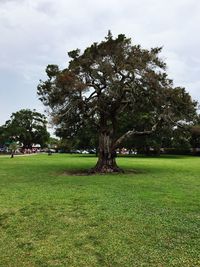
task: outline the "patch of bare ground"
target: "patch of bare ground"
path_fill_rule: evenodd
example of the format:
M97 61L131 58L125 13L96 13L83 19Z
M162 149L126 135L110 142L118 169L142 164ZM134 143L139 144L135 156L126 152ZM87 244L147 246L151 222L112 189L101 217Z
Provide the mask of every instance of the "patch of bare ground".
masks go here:
M141 170L137 170L133 169L123 170L123 172L112 172L108 173L96 172L91 172L93 171L86 169L88 170L83 169L85 170L67 170L61 173L61 175L66 176L88 176L93 175L91 176L98 175L121 175L126 174L124 175L129 174L138 174L145 173Z

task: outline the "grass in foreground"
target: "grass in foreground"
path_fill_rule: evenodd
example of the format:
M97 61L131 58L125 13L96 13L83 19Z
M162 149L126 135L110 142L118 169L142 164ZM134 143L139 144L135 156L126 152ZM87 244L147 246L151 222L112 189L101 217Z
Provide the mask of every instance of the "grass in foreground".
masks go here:
M195 267L200 266L199 249L200 224L199 219L199 202L200 198L199 189L200 158L186 157L151 158L118 158L119 166L127 170L133 169L137 172L117 175L105 175L83 176L66 175L67 171L74 169L80 170L92 167L96 161L95 157L71 155L35 155L37 156L8 158L0 157L0 267L20 267L37 266L41 267L60 266L88 267L93 266L123 266L158 266Z

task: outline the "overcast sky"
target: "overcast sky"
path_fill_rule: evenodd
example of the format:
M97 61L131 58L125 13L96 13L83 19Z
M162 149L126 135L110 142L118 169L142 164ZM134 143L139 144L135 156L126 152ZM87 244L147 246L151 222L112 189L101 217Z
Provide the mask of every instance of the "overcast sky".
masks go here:
M163 46L162 57L167 62L169 75L174 81L175 85L184 86L196 100L200 100L200 36L199 32L200 24L200 0L97 0L0 0L0 125L4 124L6 120L10 118L11 113L23 108L35 109L40 112L44 110L43 105L38 101L36 93L39 80L45 78L45 67L49 64L57 64L62 67L67 66L68 59L67 51L78 48L83 49L94 42L98 42L104 39L110 29L115 37L122 32L128 37L132 37L133 43L140 44L145 48Z

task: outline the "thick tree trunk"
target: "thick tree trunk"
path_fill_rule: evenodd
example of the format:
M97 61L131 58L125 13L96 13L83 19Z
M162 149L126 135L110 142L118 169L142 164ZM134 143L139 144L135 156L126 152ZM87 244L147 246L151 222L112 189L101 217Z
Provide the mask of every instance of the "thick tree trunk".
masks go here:
M107 132L101 132L99 138L99 147L98 160L96 165L91 171L91 172L104 173L123 172L117 165L116 160L116 152L113 148L112 140L109 133Z

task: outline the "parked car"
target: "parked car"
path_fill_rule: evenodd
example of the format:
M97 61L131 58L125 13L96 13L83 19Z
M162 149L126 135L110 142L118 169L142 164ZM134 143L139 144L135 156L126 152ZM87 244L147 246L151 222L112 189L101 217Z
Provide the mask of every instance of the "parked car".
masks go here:
M86 150L84 150L80 153L84 154L88 154L90 153Z

